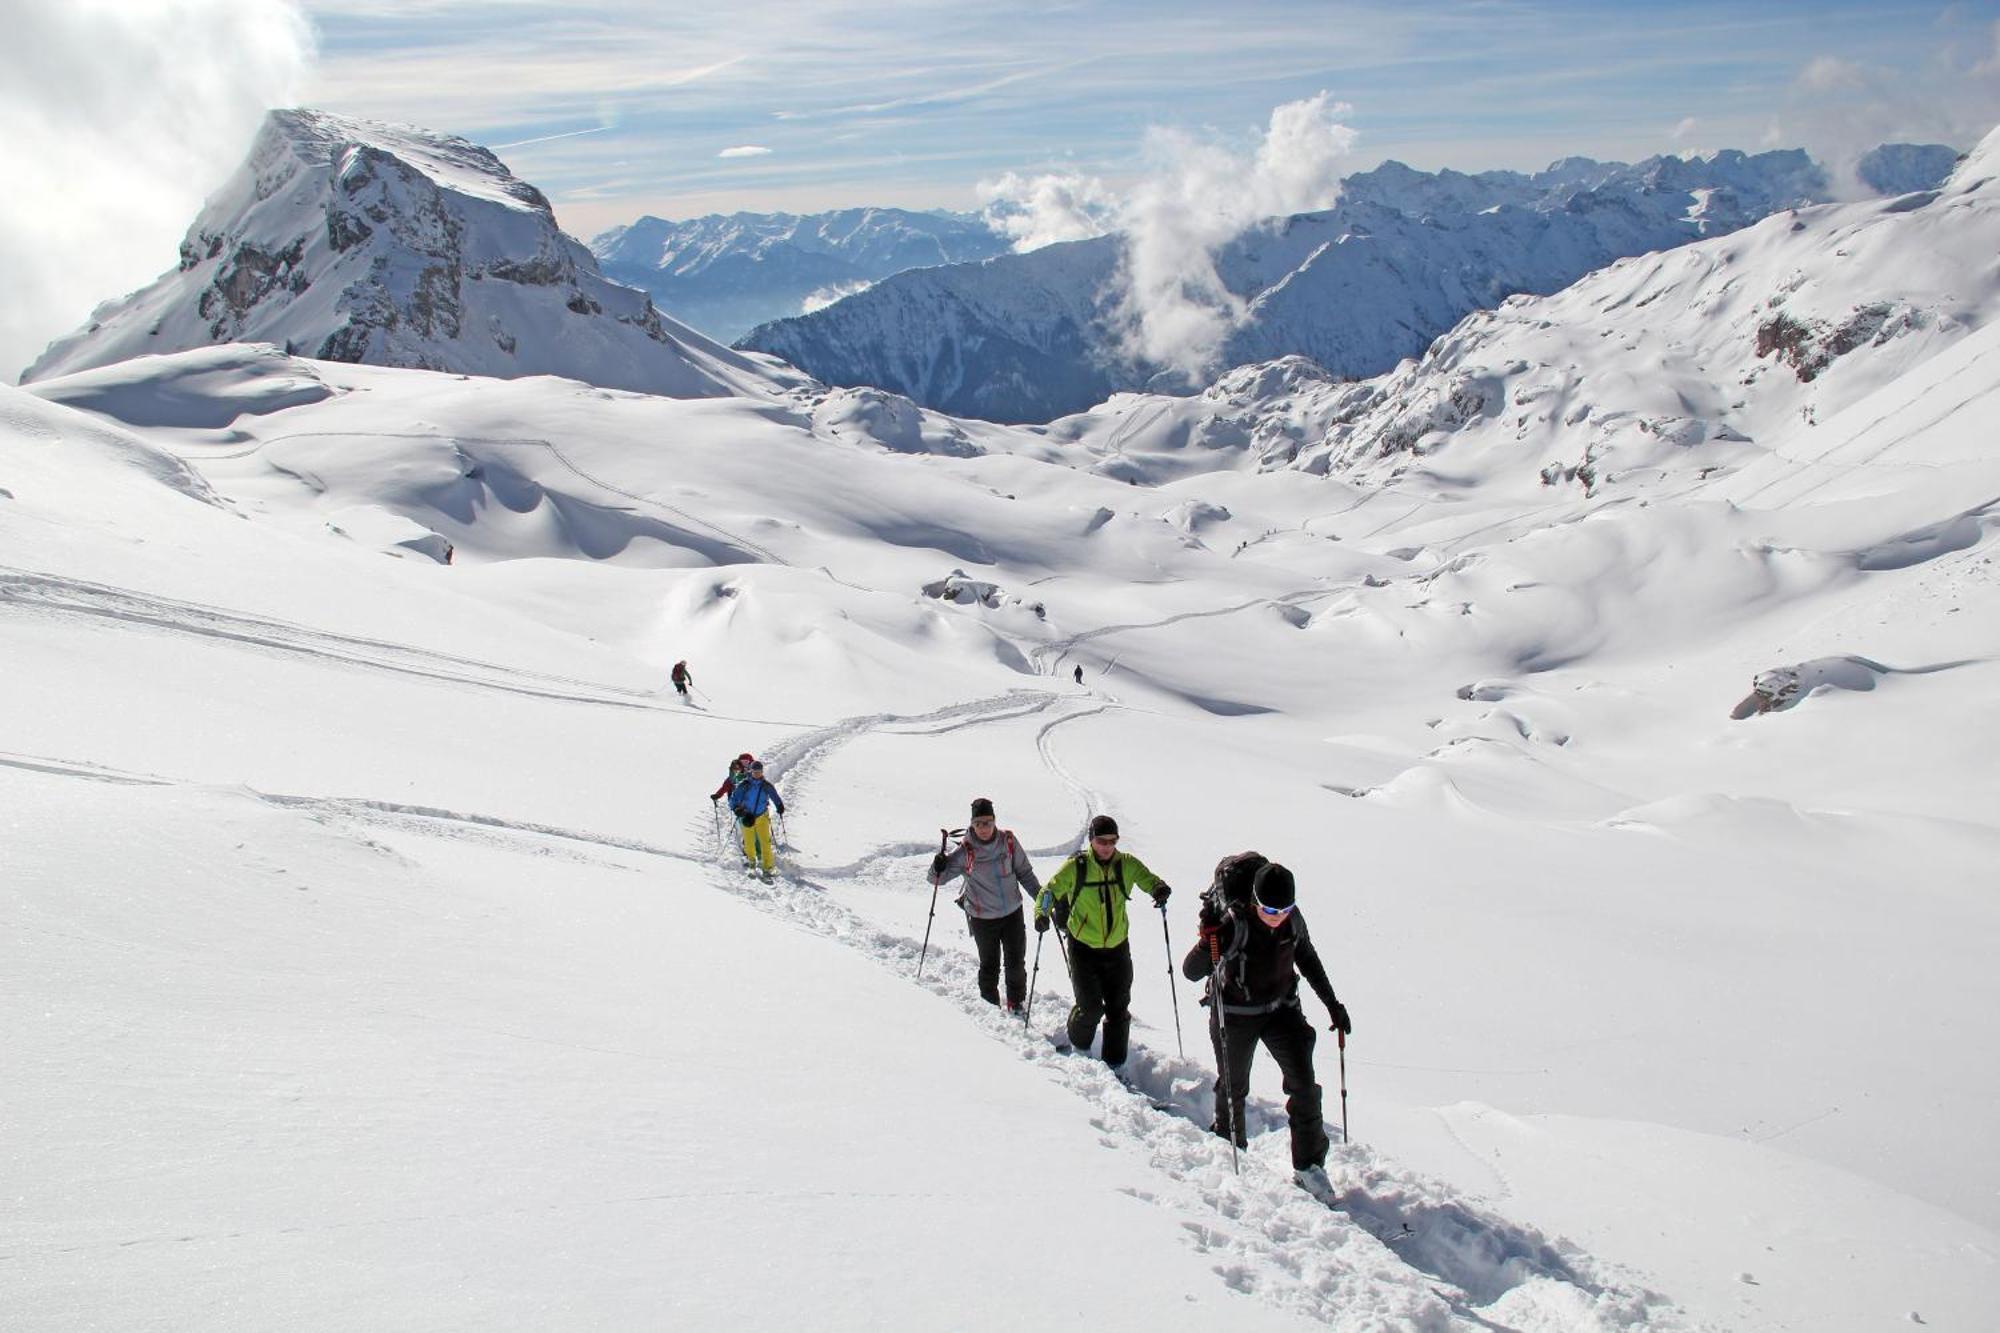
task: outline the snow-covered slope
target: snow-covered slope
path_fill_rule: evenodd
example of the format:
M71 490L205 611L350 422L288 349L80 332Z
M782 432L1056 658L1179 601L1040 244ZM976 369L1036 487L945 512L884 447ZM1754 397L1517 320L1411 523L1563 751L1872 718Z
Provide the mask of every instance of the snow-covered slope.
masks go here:
M883 208L853 208L806 215L737 213L674 221L648 216L595 237L590 245L607 277L649 292L662 310L718 339L733 341L760 324L816 308L906 269L983 260L1007 251L1011 243L976 215Z
M1732 151L1704 158L1659 157L1634 165L1567 159L1542 173L1426 174L1395 163L1350 178L1335 209L1273 221L1226 246L1216 265L1226 287L1246 303L1247 315L1220 349L1223 367L1300 354L1344 379L1379 373L1413 355L1466 314L1518 293L1550 293L1613 260L1731 231L1774 211L1828 198L1826 174L1803 153L1786 151L1749 156ZM1123 357L1112 314L1123 242L1109 237L991 261L905 273L815 313L767 324L738 343L783 357L829 383L884 387L941 410L1004 421L1042 421L1088 407L1117 390L1147 387L1163 368Z
M1240 434L1223 439L1219 401L1137 397L1042 432L945 419L879 390L687 400L322 361L232 345L135 360L0 393L0 780L11 823L0 901L0 1287L10 1319L37 1327L1034 1327L1636 1330L1980 1328L2000 1302L2000 1175L1987 1122L2000 1092L2000 911L1986 887L2000 852L1997 327L1986 144L1935 198L1807 210L1466 322L1402 382L1414 435L1384 453L1396 404L1291 360L1239 372ZM1177 891L1134 923L1134 1053L1123 1078L1048 1044L1072 998L1056 948L1043 950L1028 1030L979 1003L965 929L923 869L972 796L988 795L1046 877L1099 810ZM1331 1210L1290 1184L1279 1081L1260 1055L1241 1175L1214 1137L1204 1013L1169 976L1216 858L1252 845L1287 863L1356 1032L1316 1058L1337 1143ZM742 749L762 755L789 800L779 881L745 880L708 793ZM1689 398L1693 421L1720 384L1733 439L1608 428L1592 479L1542 478L1554 444ZM1924 313L1878 345L1816 331L1876 302ZM1484 366L1507 406L1444 422L1455 374ZM1568 403L1512 393L1574 372ZM695 671L690 705L663 690L675 659ZM1081 1232L1112 1259L1052 1263ZM410 525L453 544L448 566L407 540ZM1315 415L1339 393L1360 393L1346 423Z
M660 315L645 293L605 281L587 249L560 231L541 192L516 178L487 150L451 136L300 110L271 112L243 167L209 202L182 243L180 265L146 289L98 308L87 327L55 343L23 374L24 383L128 359L219 343L265 342L324 359L505 377L553 374L622 389L687 396L764 391L798 377L761 359L735 352Z

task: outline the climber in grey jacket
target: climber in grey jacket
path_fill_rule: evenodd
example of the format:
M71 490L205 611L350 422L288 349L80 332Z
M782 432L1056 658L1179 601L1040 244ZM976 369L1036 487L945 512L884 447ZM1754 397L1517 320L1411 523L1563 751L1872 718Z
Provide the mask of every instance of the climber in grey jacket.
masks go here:
M978 797L971 802L971 820L967 835L953 851L934 855L930 877L938 884L963 876L965 884L956 901L966 915L979 955L978 983L981 996L990 1004L1000 1005L999 983L1003 953L1005 962L1007 1011L1018 1012L1026 998L1024 893L1031 902L1041 891L1040 880L1011 830L999 830L992 800Z

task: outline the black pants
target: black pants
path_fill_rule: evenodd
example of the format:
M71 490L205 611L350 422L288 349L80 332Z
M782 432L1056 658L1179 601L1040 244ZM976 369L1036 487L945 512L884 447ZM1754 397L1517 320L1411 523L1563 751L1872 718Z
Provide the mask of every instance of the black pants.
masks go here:
M1330 1144L1323 1120L1322 1090L1315 1079L1312 1057L1317 1034L1297 1005L1288 1005L1267 1014L1225 1015L1222 1035L1228 1048L1226 1062L1222 1051L1217 1051L1218 1069L1227 1066L1236 1142L1247 1147L1247 1134L1244 1127L1244 1103L1257 1044L1261 1040L1281 1069L1290 1131L1293 1165L1297 1169L1323 1165ZM1216 1087L1218 1113L1215 1133L1228 1138L1223 1123L1221 1078Z
M1071 1044L1080 1051L1089 1047L1101 1018L1103 1025L1102 1059L1113 1068L1122 1065L1127 1058L1133 967L1128 941L1109 949L1096 949L1071 939L1068 946L1070 972L1075 1003L1068 1020L1068 1034Z
M1003 952L1005 960L1007 1002L1010 1007L1018 1007L1025 1001L1027 984L1025 966L1025 929L1023 911L1018 908L1008 916L990 919L967 916L968 925L977 948L979 960L978 983L980 994L990 1004L1000 1004L998 985Z

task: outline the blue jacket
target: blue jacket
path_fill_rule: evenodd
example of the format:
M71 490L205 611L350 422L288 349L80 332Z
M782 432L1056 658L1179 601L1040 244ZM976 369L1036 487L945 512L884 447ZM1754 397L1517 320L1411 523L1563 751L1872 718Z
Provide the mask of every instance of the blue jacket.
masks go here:
M764 814L768 806L774 806L780 814L784 812L785 805L775 788L765 778L752 776L739 783L730 794L729 799L732 810L739 815L753 819Z

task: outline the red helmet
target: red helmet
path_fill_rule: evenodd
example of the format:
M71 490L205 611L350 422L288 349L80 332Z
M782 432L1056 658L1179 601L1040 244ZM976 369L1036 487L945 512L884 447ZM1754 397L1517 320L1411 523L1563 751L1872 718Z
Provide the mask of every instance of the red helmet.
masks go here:
M736 762L741 765L747 766L754 761L754 756L748 752L744 752L738 756Z

